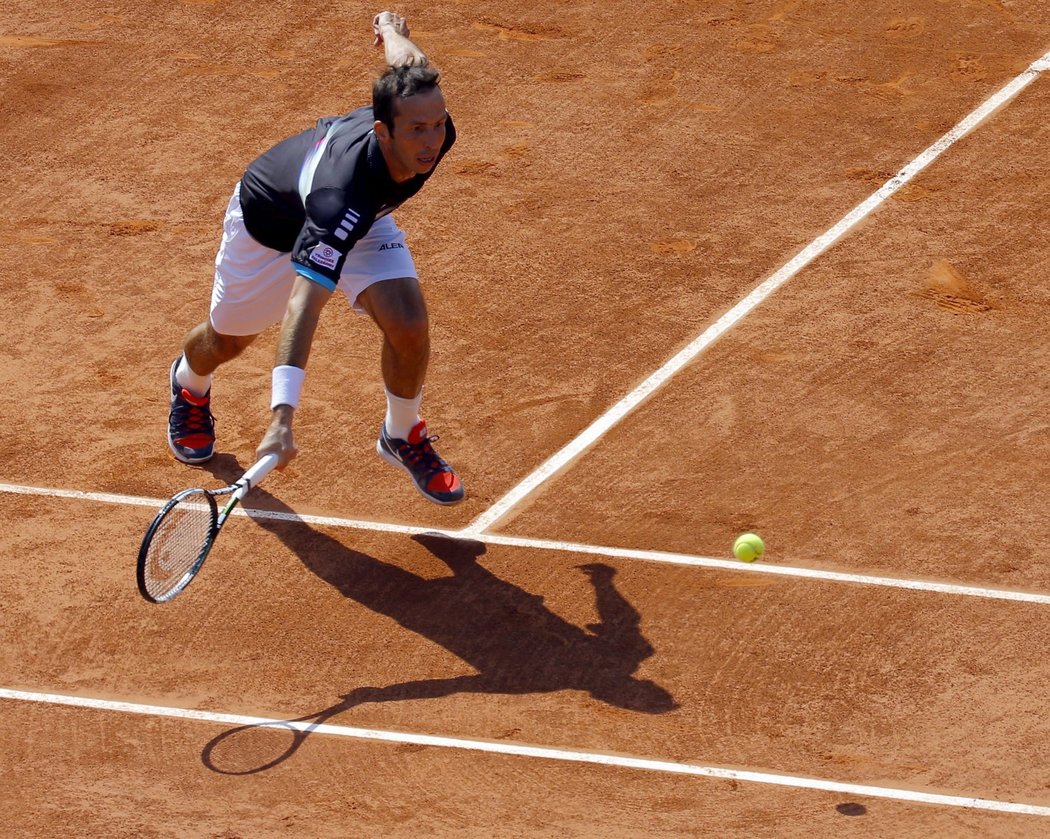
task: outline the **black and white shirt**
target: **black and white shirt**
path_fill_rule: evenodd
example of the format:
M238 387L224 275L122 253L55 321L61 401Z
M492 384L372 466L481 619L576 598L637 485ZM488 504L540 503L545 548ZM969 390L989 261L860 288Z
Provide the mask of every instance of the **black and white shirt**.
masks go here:
M294 270L332 291L336 288L347 252L366 234L376 219L387 214L419 191L453 143L456 135L450 116L446 123L446 136L433 169L399 184L392 179L373 130L374 118L371 106L361 107L342 117L321 117L315 127L283 141L251 162L241 180L240 197L246 229L257 242L276 251L290 253Z

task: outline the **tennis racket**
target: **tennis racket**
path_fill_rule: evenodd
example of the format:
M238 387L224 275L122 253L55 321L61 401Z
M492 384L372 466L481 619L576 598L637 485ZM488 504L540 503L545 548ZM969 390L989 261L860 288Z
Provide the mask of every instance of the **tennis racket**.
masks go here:
M173 496L155 516L144 537L137 560L137 578L139 590L144 598L153 603L167 602L184 590L200 570L215 542L223 525L235 507L256 483L268 474L279 462L276 454L267 454L257 462L234 484L220 489L188 489ZM220 509L216 500L231 496Z

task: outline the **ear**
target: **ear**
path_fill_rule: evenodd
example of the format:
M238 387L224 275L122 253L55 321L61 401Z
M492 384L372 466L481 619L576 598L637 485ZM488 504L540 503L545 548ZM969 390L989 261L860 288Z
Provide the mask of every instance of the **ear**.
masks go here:
M384 142L388 142L390 139L389 129L383 121L376 120L373 125L374 132L379 139Z

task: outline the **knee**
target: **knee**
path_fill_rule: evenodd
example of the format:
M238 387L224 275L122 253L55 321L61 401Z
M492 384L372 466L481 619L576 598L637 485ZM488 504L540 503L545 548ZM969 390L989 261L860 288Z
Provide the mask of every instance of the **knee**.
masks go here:
M388 325L384 331L386 339L397 354L404 357L417 357L426 355L429 351L429 325L425 314L420 316L403 319Z
M209 338L216 356L225 360L229 360L237 356L253 342L256 336L237 336L225 335L217 332L209 325Z

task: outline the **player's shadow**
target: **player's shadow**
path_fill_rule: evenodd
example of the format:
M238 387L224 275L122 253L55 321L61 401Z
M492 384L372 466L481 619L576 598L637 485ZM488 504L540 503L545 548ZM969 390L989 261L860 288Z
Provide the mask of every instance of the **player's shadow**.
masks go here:
M614 587L615 568L598 562L577 566L594 587L599 622L579 628L545 607L542 598L496 576L477 560L487 550L483 542L426 534L411 537L449 567L451 573L431 580L353 549L299 520L253 517L256 523L276 536L315 574L349 599L394 620L407 629L447 649L478 672L469 675L413 680L393 685L357 687L328 709L300 719L315 726L361 703L437 698L459 693L521 694L576 690L615 707L651 714L665 713L679 707L671 695L655 682L632 675L655 651L640 631L640 614ZM294 512L263 489L255 488L246 503L294 518ZM216 771L229 771L214 764L215 747L233 732L223 732L204 749L204 763ZM250 771L260 771L281 761L271 761ZM282 759L294 752L306 730Z

